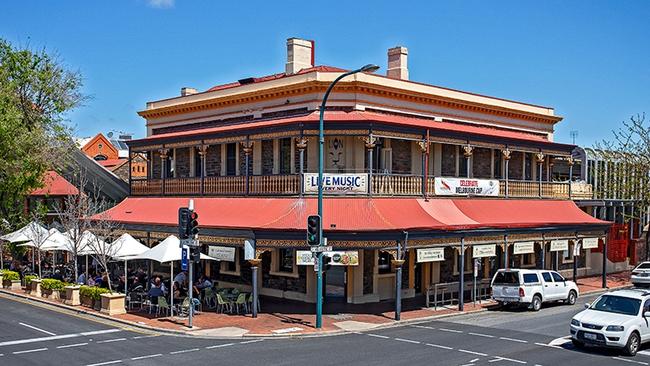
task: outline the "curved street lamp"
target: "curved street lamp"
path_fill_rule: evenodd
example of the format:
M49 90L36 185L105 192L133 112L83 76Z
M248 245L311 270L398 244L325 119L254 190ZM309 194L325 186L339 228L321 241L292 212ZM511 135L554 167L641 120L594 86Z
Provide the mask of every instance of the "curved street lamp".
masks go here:
M323 150L324 142L324 116L327 100L335 84L345 77L361 72L365 72L372 73L379 69L379 66L372 64L368 64L359 68L342 74L332 81L325 93L320 107L319 130L319 146L318 169L318 214L321 218L320 235L321 241L318 246L323 246L322 236L323 210L323 168L324 154ZM322 324L322 291L323 287L322 274L322 263L323 253L318 251L317 259L318 263L317 280L317 293L316 304L317 308L316 321L316 328L321 328Z

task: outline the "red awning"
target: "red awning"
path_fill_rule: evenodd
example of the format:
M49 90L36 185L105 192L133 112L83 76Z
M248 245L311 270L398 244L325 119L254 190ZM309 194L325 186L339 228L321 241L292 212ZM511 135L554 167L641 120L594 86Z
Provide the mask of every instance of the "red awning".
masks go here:
M579 209L571 200L556 200L464 199L431 199L427 201L415 198L327 198L324 202L324 230L330 232L362 232L420 230L446 230L532 228L559 226L579 226L608 225L607 222L596 219ZM302 199L296 198L194 198L194 204L201 227L221 229L242 229L288 231L305 230L306 217L317 212L317 200L311 197ZM127 224L141 224L169 226L177 225L178 208L188 205L188 197L149 197L145 198L129 197L107 212L108 218Z

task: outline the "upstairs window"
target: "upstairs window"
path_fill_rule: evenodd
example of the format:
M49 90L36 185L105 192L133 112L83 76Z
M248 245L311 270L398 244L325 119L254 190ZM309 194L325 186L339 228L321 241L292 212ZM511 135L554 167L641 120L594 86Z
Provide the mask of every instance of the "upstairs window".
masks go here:
M226 145L226 175L231 176L237 175L236 174L236 158L237 148L236 143L230 143Z
M292 138L284 138L279 140L279 163L280 174L291 174L291 165L292 161L291 157L292 143Z

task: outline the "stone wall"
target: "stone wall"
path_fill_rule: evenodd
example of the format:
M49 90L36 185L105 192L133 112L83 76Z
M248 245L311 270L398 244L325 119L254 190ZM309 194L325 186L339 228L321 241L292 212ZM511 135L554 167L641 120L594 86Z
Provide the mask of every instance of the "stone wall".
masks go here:
M373 287L374 275L374 262L375 258L374 254L374 250L364 250L363 253L363 294L372 294L374 289Z
M219 176L221 173L221 145L210 145L207 150L206 159L206 176Z
M273 140L262 140L261 150L262 168L262 175L269 175L273 174Z
M473 177L478 178L483 178L487 179L491 178L491 154L492 150L485 148L475 148L473 155Z
M190 177L190 148L175 148L175 164L176 174L175 176L179 178L184 177Z
M513 151L511 154L511 158L509 162L508 173L508 179L515 180L521 180L523 172L523 152Z
M442 145L441 170L441 176L452 177L456 175L456 146L452 145L444 144Z
M412 160L411 151L411 141L405 140L391 140L392 154L392 172L398 174L412 174L411 169Z

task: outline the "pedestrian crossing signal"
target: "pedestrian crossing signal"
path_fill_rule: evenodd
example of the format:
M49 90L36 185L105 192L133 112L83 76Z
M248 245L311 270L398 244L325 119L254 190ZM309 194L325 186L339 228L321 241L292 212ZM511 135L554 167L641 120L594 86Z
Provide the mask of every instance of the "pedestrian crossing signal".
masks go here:
M313 246L320 245L321 239L320 241L321 229L321 217L318 215L312 215L308 217L307 224L307 239L308 245Z

